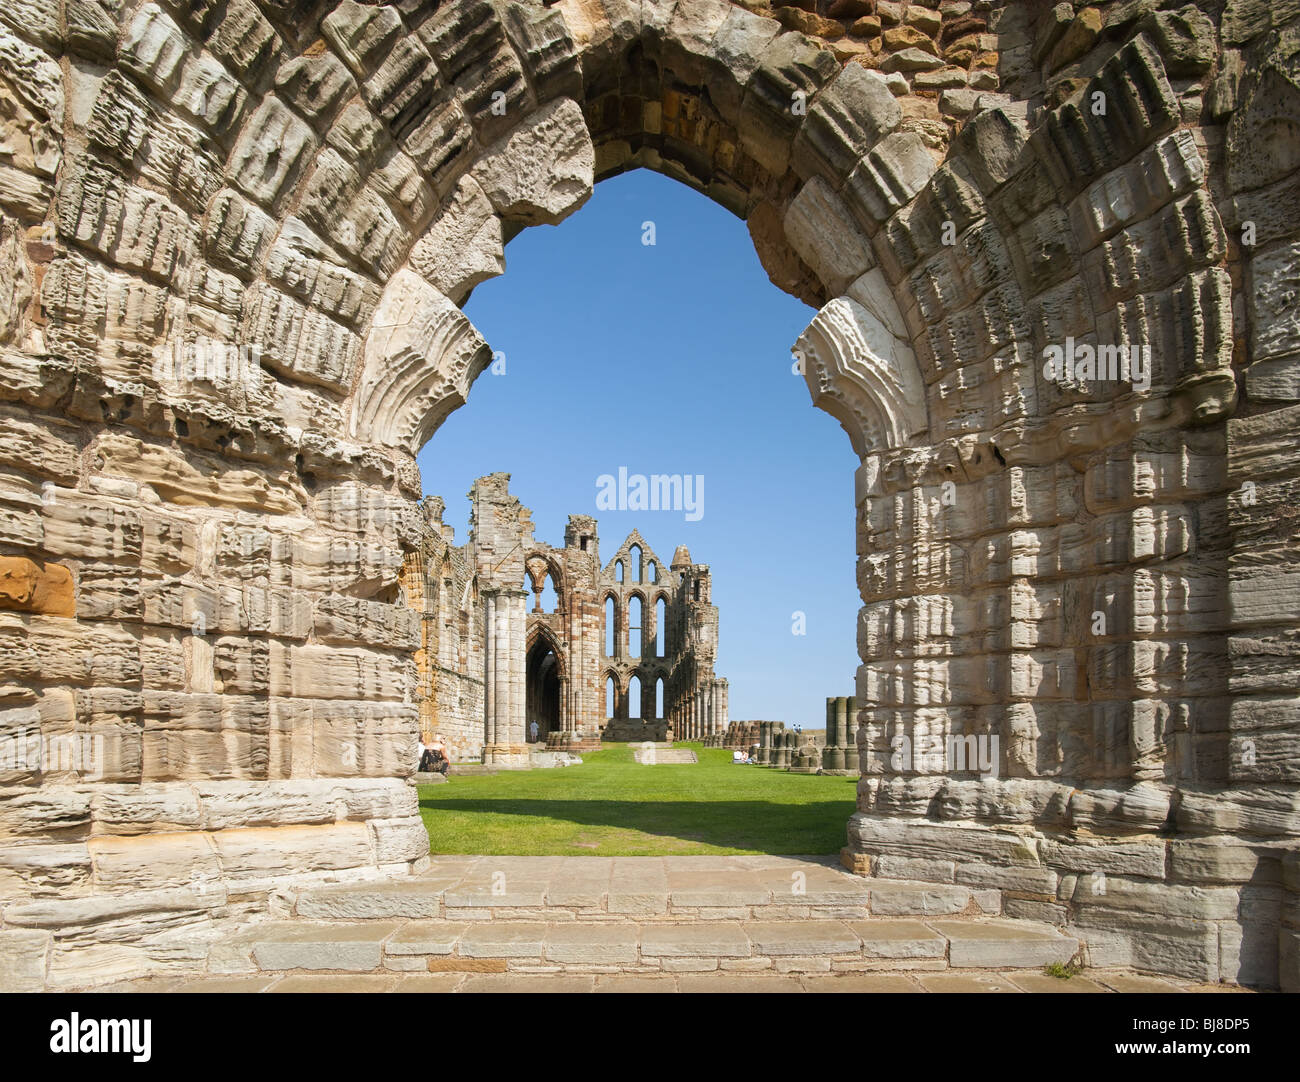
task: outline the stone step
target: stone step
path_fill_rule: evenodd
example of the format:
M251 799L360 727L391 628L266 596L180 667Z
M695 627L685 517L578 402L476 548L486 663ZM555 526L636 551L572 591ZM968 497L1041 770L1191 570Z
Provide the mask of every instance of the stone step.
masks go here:
M644 765L653 765L694 764L698 762L698 756L694 750L686 748L648 747L640 747L633 744L633 756L636 763Z
M543 967L533 971L515 970L502 973L391 971L358 974L334 972L290 971L223 976L194 974L139 978L102 987L107 992L197 993L452 993L501 992L538 994L718 992L725 993L955 993L997 994L1031 992L1048 994L1138 992L1166 994L1190 991L1223 991L1222 985L1199 985L1143 975L1124 969L1090 969L1087 975L1064 979L1034 970L981 971L882 970L778 973L773 970L698 972L555 972Z
M312 972L498 972L515 971L668 973L713 971L840 972L898 970L1037 969L1052 963L1068 963L1079 952L1080 942L1050 926L1000 918L961 921L889 919L862 920L629 922L609 923L493 921L459 922L436 920L323 922L299 920L267 921L214 944L208 959L209 974Z
M459 857L437 858L425 873L409 879L318 885L281 892L272 901L272 914L316 920L400 919L575 921L625 921L654 919L787 920L916 917L979 918L1001 914L1000 891L956 885L865 878L846 873L830 860L766 858L746 867L735 862L746 858L571 858Z

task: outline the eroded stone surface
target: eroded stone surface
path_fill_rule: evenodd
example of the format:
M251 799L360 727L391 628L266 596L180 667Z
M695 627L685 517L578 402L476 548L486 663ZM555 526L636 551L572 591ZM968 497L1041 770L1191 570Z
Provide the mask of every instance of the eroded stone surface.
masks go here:
M1296 883L1281 874L1300 834L1295 765L1295 435L1300 344L1294 323L1296 47L1295 5L1229 4L1221 14L1141 5L880 5L772 18L725 4L662 6L567 0L558 4L325 4L287 39L254 4L228 5L200 18L173 6L10 4L0 15L0 506L11 574L0 616L0 711L7 739L57 731L99 740L91 766L4 771L0 844L31 853L5 865L1 935L55 884L72 907L45 970L57 984L183 958L220 917L196 899L241 883L256 894L310 876L371 877L414 863L419 821L372 778L406 793L420 710L401 570L428 536L414 454L492 355L455 304L499 264L499 241L518 225L557 221L583 203L595 178L644 164L687 182L745 218L772 279L821 309L806 337L812 395L847 425L857 468L859 809L848 829L851 861L932 869L975 892L1003 885L1041 916L1091 929L1088 951L1196 979L1296 986ZM1149 381L1045 375L1046 349L1150 347ZM1141 843L1170 830L1255 851L1269 887L1241 878L1249 860L1154 862ZM102 899L138 896L164 916L157 944L125 901L110 940L86 923ZM951 737L998 737L996 777L942 765ZM258 825L218 826L237 814L196 785L246 785ZM1195 885L1216 891L1165 914L1160 890ZM330 814L280 782L329 785ZM92 832L138 836L140 849L86 841Z

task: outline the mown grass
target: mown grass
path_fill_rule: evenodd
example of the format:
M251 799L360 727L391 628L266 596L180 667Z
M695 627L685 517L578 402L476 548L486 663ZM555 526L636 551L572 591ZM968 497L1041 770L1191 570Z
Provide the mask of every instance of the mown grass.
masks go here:
M730 751L678 743L697 752L697 764L643 765L635 763L629 745L612 745L584 755L582 765L472 777L453 777L445 784L419 788L421 812L430 834L432 853L502 855L579 855L832 854L845 844L845 825L854 808L856 784L853 778L792 774L767 768L732 764Z

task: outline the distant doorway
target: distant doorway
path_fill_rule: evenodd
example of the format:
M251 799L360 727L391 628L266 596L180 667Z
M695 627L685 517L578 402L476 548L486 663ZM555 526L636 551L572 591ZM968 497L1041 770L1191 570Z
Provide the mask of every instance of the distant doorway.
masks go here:
M545 637L539 637L528 652L526 671L526 731L529 742L545 742L549 734L560 730L561 682L558 659L552 646Z

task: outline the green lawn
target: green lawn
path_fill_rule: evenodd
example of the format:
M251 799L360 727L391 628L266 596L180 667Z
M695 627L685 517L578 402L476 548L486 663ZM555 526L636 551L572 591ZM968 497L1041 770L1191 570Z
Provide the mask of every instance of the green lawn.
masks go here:
M762 767L733 765L730 751L678 743L697 751L698 764L644 765L634 763L629 745L614 745L583 755L583 765L469 777L452 776L446 784L420 787L420 809L431 838L431 851L438 854L565 855L833 854L845 844L845 824L854 810L857 779L789 773Z

